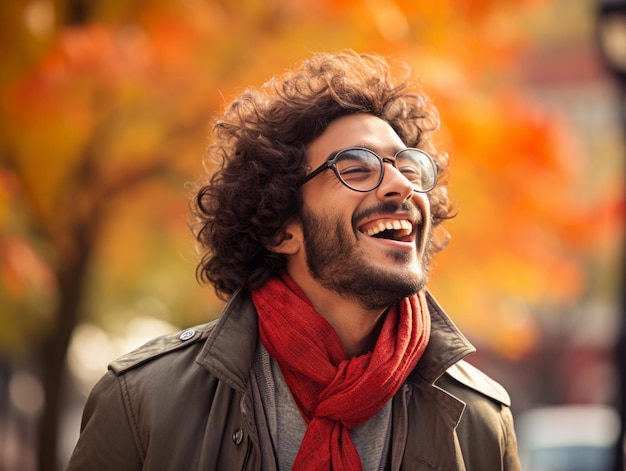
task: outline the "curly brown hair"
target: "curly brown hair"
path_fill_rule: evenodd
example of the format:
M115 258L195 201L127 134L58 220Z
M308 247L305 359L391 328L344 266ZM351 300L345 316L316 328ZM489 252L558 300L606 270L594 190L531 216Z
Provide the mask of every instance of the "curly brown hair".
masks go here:
M283 237L282 230L287 222L299 216L302 206L300 183L308 170L306 148L334 119L347 114L368 113L387 121L406 145L426 150L439 164L439 184L428 195L431 204L434 227L453 215L447 188L448 155L437 152L430 135L439 127L439 116L429 98L417 87L411 83L409 67L403 63L392 63L380 56L345 51L338 53L320 53L303 62L296 68L272 79L258 89L248 89L230 104L214 126L215 142L207 149L207 157L217 162L217 168L206 185L201 185L193 201L194 233L203 255L196 271L199 281L212 283L221 299L226 299L241 287L254 290L270 277L284 270L286 263L284 256L268 249ZM436 226L430 255L444 248L449 238L447 231ZM394 70L400 77L394 81Z

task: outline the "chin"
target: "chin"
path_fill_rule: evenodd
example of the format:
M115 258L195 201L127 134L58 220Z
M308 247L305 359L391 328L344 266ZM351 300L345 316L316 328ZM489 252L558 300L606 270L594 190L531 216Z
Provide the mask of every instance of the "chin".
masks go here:
M428 278L422 270L412 270L384 270L374 267L363 270L358 276L352 276L350 284L337 284L333 288L342 294L353 298L364 308L370 310L380 310L385 309L397 303L403 299L412 296L425 289Z

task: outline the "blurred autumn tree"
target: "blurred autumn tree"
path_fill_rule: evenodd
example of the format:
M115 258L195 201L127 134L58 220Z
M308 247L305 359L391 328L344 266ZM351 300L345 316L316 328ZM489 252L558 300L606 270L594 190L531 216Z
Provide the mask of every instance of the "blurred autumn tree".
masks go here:
M411 0L353 0L309 2L286 0L229 2L222 0L91 1L85 0L4 1L0 6L0 87L3 101L0 111L0 300L3 306L0 350L5 357L20 355L35 358L47 398L40 429L40 469L55 469L59 406L65 357L72 332L79 321L106 322L107 308L128 304L142 293L151 292L168 306L168 321L179 325L200 322L219 311L217 302L193 283L194 258L186 218L186 184L202 171L201 160L212 116L243 86L255 85L314 51L346 48L390 54L413 65L440 110L443 123L440 141L452 158L452 189L462 211L451 225L453 244L437 259L432 290L455 294L444 302L459 322L472 318L473 334L507 352L523 352L533 344L533 325L510 327L508 299L523 304L574 299L585 286L577 250L591 229L581 224L585 204L574 189L580 164L576 150L557 121L535 113L514 88L510 72L526 41L522 19L543 1L449 0L422 3Z

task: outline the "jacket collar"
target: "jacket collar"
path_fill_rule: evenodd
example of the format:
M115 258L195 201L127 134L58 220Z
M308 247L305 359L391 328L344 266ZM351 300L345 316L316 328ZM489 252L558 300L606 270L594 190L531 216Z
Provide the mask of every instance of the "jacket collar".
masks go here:
M249 295L240 289L233 296L224 308L220 317L211 324L213 328L209 333L207 340L196 362L238 391L244 393L247 387L249 374L257 348L258 336L258 319L256 311Z
M213 322L206 342L196 361L207 370L212 372L240 392L246 391L249 374L258 343L258 320L255 308L248 294L242 290L238 290L225 307L219 319ZM427 299L431 320L431 334L429 343L414 372L432 385L450 366L476 350L458 329L435 300L431 294L427 292Z
M427 291L426 296L431 319L431 332L429 342L425 351L417 365L414 373L419 375L430 384L434 384L437 379L444 374L447 369L468 355L475 352L475 348L460 331L434 298L431 293Z

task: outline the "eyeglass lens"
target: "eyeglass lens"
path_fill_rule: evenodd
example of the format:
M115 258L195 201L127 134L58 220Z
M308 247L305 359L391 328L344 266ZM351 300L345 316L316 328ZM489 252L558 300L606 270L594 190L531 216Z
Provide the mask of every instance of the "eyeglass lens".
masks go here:
M335 167L339 176L346 185L358 191L370 191L379 185L382 179L384 160L368 149L354 148L349 148L338 153L335 158ZM428 155L416 149L406 149L395 155L395 166L413 185L415 191L426 192L432 189L436 183L437 171L434 163Z

